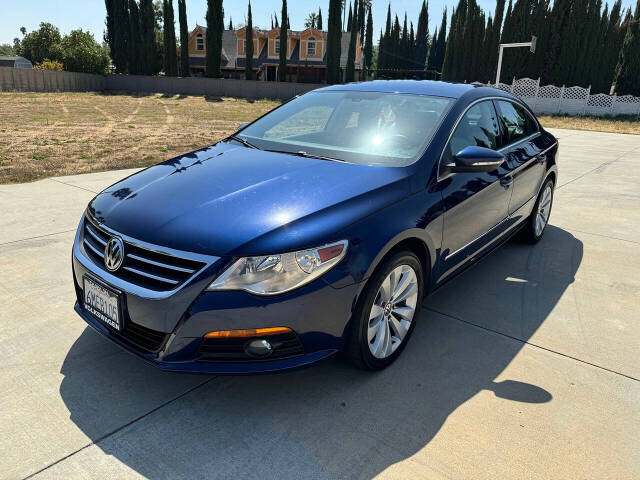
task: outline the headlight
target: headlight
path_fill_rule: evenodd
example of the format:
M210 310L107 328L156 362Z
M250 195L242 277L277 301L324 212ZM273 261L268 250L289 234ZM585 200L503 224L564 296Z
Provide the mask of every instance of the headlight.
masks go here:
M242 290L261 295L272 295L290 291L307 283L322 275L338 263L345 255L349 243L345 240L315 248L289 253L240 258L229 267L215 280L208 286L206 290Z

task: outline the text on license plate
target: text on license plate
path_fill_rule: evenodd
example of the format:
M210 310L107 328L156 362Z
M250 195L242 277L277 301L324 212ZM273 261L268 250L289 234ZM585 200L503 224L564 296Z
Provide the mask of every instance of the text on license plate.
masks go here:
M119 307L119 300L117 294L107 289L85 277L84 280L84 299L85 309L97 318L115 329L119 331L121 327Z

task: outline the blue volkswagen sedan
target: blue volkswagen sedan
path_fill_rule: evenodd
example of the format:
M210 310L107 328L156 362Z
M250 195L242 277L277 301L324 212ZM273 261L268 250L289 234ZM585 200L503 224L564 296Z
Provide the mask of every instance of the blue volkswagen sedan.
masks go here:
M524 240L535 244L542 237L549 218L557 176L557 140L541 126L529 108L516 97L493 88L422 81L374 81L318 89L286 103L213 145L148 168L107 188L90 202L79 224L73 249L73 271L77 300L74 310L92 327L127 350L165 370L207 373L254 373L286 370L310 364L340 352L362 369L378 370L388 366L402 353L418 320L422 299L517 233Z

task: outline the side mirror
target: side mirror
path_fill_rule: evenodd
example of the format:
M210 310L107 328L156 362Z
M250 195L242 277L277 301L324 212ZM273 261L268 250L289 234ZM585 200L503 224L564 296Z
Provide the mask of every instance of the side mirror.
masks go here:
M489 172L498 169L504 161L504 156L500 153L494 150L488 148L476 146L467 146L457 153L454 157L455 164L449 167L450 171L456 173L481 172Z

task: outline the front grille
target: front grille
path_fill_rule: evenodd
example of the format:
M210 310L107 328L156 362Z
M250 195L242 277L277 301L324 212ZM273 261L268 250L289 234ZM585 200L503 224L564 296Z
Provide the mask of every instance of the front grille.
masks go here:
M115 276L133 284L155 291L168 291L177 288L189 279L206 265L206 263L150 250L125 241L125 256L122 266L115 272L110 272ZM83 244L85 252L97 266L104 269L104 254L105 246L112 236L85 218L83 237Z
M265 358L258 358L250 356L245 352L245 345L256 338L204 338L197 353L197 360L201 361L222 362L245 362L268 361L283 359L298 356L304 354L304 348L297 335L293 332L283 334L264 336L274 347L273 353Z
M126 322L122 331L116 333L116 334L135 347L150 353L158 352L163 345L168 334L147 328L141 325L130 322Z

